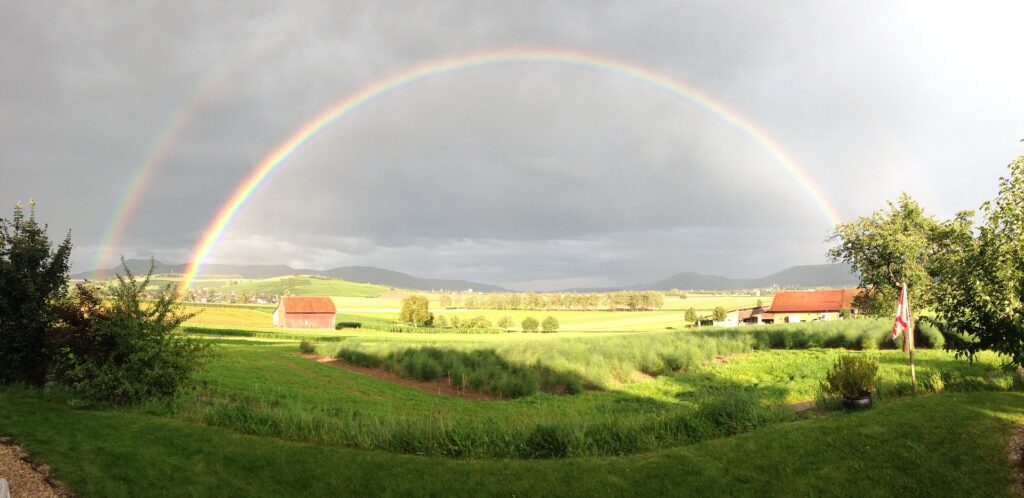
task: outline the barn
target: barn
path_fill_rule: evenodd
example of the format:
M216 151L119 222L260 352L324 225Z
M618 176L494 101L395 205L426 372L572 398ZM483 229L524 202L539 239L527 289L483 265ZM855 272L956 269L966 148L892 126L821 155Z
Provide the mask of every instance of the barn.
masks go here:
M317 296L283 296L273 314L273 325L279 327L293 329L334 329L336 322L336 306L329 297Z
M789 323L805 321L828 320L835 320L841 317L841 311L845 309L855 313L859 310L854 307L854 300L860 293L861 289L842 289L838 290L790 291L776 292L772 304L768 312L772 314L775 321Z

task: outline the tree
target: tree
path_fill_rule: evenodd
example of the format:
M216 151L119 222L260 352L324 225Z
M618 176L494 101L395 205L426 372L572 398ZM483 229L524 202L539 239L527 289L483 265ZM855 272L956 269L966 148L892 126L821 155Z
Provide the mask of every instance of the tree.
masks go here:
M1009 165L1009 176L1001 178L997 198L981 206L983 226L973 227L974 212L962 212L940 227L938 238L943 241L935 255L935 298L936 322L946 339L946 348L973 359L979 351L990 350L1007 355L1010 364L1019 368L1024 367L1024 155Z
M485 329L491 327L491 323L484 315L479 315L472 319L470 323L472 328L481 328Z
M686 310L684 320L688 323L692 324L697 322L697 315L695 309L691 307Z
M402 299L402 307L398 319L401 322L407 323L417 327L428 326L432 323L432 315L429 311L429 300L425 297L421 295L412 295Z
M460 319L458 315L456 315L451 318L450 323L452 327L457 329L462 327L461 319Z
M532 317L527 317L521 322L522 330L525 332L536 332L540 324L539 324L538 320Z
M450 309L452 306L452 296L446 293L440 296L439 302L441 309Z
M55 351L51 374L54 381L67 386L84 399L123 404L137 402L153 397L170 398L189 381L192 373L201 366L208 343L186 336L177 329L182 323L194 315L182 312L180 296L170 284L156 293L152 300L146 300L146 289L150 282L152 267L145 278L139 280L124 266L124 275L118 274L116 283L109 288L109 298L99 297L94 286L79 283L76 293L59 305L60 318L48 332L48 341Z
M40 226L35 217L35 202L30 200L30 210L26 218L22 204L16 205L11 219L0 219L0 384L19 382L41 385L46 381L48 355L44 340L45 332L55 320L54 303L66 296L71 247L70 234L53 250L47 234L47 225Z
M725 308L721 306L717 306L713 311L712 317L714 321L724 321L727 317L727 312Z
M763 307L763 303L761 299L759 297L756 302L756 306L757 308L761 308Z
M498 320L497 325L502 328L507 332L512 328L514 324L514 320L511 316L505 315Z
M541 325L543 332L556 332L559 328L559 323L557 319L553 316L547 316L543 321Z
M436 328L447 328L449 324L447 318L442 315L435 316L433 321L432 326Z
M881 315L890 314L902 283L907 283L911 301L918 308L927 307L934 303L933 292L933 274L936 270L933 259L937 246L946 243L938 239L941 223L934 218L926 215L920 205L906 194L902 194L896 202L888 202L888 208L850 222L837 225L829 240L838 244L827 252L830 260L849 264L860 279L859 287L866 290L858 296L856 303L858 308L869 314Z

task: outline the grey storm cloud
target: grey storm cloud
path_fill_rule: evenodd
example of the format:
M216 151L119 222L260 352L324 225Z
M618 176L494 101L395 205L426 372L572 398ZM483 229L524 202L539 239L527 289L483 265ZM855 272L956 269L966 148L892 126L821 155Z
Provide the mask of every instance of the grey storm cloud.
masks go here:
M845 219L864 214L905 190L942 217L990 198L1006 163L1023 151L1018 141L1024 134L1024 68L1017 62L1024 37L1014 24L1024 12L1014 3L642 2L141 2L0 2L0 206L33 197L53 231L73 230L75 270L88 270L125 189L161 140L172 137L114 253L182 261L226 198L261 160L296 129L330 105L377 80L439 57L515 47L572 49L630 61L694 85L747 117L780 145ZM736 276L760 276L793 264L822 262L829 222L799 184L752 138L696 104L611 73L547 62L493 65L434 77L373 100L319 134L289 158L249 200L212 257L228 263L285 263L316 268L356 264L381 266L425 276L465 278L536 289L643 282L688 270Z

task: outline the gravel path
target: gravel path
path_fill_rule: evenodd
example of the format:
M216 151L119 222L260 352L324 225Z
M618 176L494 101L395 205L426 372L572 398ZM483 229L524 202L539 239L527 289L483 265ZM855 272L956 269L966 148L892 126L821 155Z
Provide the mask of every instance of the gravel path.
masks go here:
M20 447L14 445L8 440L0 437L0 476L8 481L12 498L56 498L61 496L46 480L45 468L36 469L26 460L27 456Z

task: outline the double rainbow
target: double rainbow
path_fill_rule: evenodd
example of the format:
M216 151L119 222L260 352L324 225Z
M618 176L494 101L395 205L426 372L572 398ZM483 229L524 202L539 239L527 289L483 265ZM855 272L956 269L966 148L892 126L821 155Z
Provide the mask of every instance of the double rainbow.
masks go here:
M417 82L430 78L492 65L518 63L548 63L574 66L606 72L645 83L649 86L698 105L750 137L769 153L810 197L831 224L839 224L840 218L819 190L786 153L749 119L697 89L666 74L628 62L600 55L568 50L538 49L520 49L486 52L433 60L373 83L339 101L302 126L268 155L235 190L205 230L202 237L194 249L182 283L184 289L189 288L221 237L239 211L268 177L307 142L329 126L370 102Z

